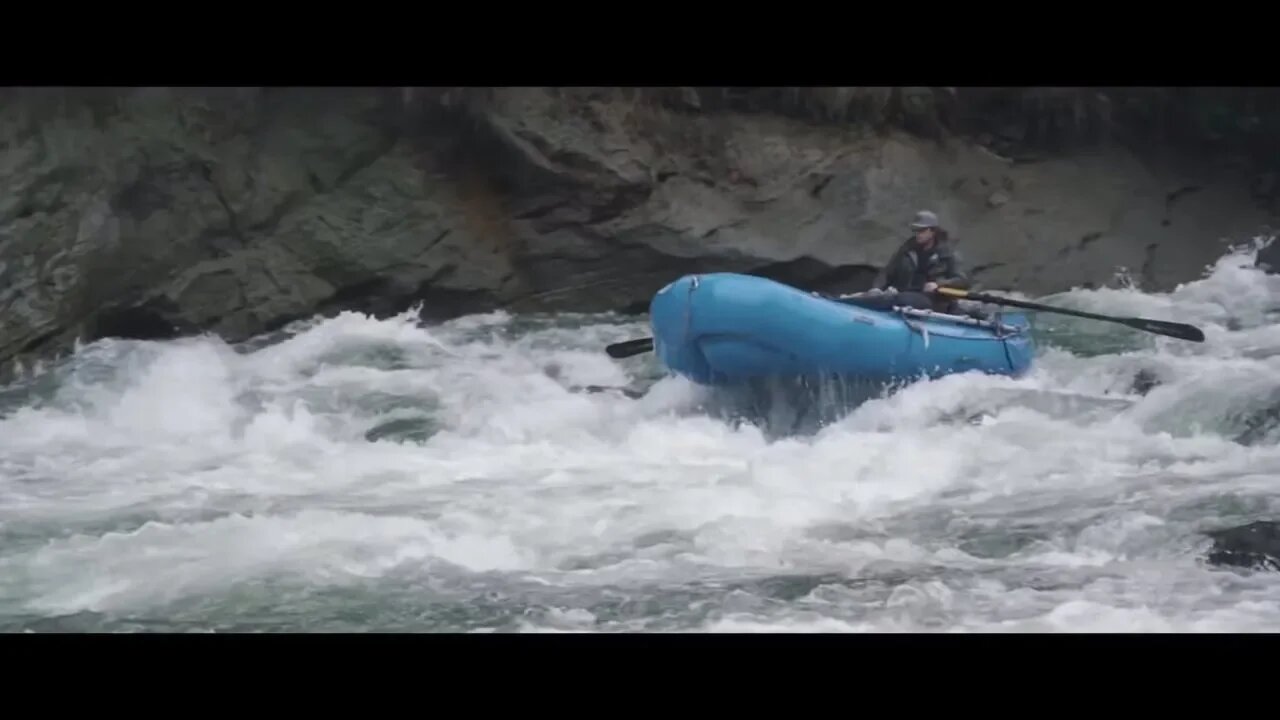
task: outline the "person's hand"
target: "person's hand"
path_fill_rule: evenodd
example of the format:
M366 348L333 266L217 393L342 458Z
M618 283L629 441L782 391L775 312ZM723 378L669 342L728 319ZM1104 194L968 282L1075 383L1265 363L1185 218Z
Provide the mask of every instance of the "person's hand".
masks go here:
M939 285L935 282L927 282L923 287L923 291L926 293L931 293L936 291Z

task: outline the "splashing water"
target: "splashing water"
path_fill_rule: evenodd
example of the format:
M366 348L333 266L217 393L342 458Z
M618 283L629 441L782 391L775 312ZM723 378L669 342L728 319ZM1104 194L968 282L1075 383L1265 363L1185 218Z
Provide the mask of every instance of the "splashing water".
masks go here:
M1280 516L1280 276L1264 276L1244 253L1225 256L1205 278L1159 296L1132 290L1073 291L1045 301L1069 307L1190 322L1204 327L1208 340L1195 346L1110 325L1041 314L1035 319L1043 348L1035 372L1019 380L967 375L916 384L805 432L787 434L715 413L706 391L660 373L649 356L613 362L602 346L646 332L642 322L608 316L514 318L497 312L424 328L411 315L380 321L353 314L298 324L280 337L232 347L208 337L162 342L99 341L54 367L0 391L0 628L7 630L246 630L1169 631L1280 631L1280 574L1226 571L1205 565L1203 530ZM607 389L648 387L640 398Z

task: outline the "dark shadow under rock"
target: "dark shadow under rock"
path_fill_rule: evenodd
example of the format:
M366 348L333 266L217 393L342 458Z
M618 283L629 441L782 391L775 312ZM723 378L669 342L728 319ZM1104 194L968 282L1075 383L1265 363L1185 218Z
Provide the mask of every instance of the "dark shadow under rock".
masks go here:
M90 342L105 338L114 338L136 340L166 340L199 332L198 328L193 327L176 318L177 310L171 302L159 299L136 305L104 308L95 314L86 326L85 341Z
M851 294L869 290L878 271L876 267L865 265L832 265L808 256L803 256L795 260L771 263L752 270L750 274L763 277L807 291L829 294Z

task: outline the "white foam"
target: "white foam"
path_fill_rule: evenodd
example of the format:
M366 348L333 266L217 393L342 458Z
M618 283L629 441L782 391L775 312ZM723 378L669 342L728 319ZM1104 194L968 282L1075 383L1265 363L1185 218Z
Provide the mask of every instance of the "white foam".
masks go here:
M543 327L520 337L502 312L423 329L407 315L380 321L353 313L297 325L293 338L242 354L209 337L162 343L98 343L85 348L52 402L17 410L0 420L0 529L29 538L0 551L0 601L49 615L87 610L162 614L173 602L218 597L246 584L273 581L323 587L442 572L497 573L542 587L572 591L641 584L677 587L706 578L830 572L858 580L892 567L928 575L880 597L880 611L861 612L862 591L823 591L786 610L736 609L690 627L714 631L1111 630L1223 630L1275 626L1274 580L1242 590L1230 574L1203 569L1185 547L1201 528L1183 508L1222 500L1267 507L1280 455L1274 442L1247 448L1219 429L1249 401L1278 386L1280 337L1262 322L1280 287L1235 257L1224 259L1211 276L1166 295L1081 290L1062 298L1109 312L1203 322L1211 338L1202 347L1163 341L1101 358L1047 349L1034 373L1019 380L964 375L923 383L866 405L815 435L780 439L697 411L707 392L678 379L663 379L642 399L572 387L629 385L650 360L610 361L603 345L644 333L643 324ZM978 525L1008 534L1034 527L1040 539L991 558L965 544L963 531ZM522 629L573 631L611 625L592 611L564 605ZM393 421L430 423L427 440L366 439L367 432ZM1129 387L1138 369L1150 369L1163 383L1144 396ZM1062 590L1029 590L1038 572L1061 580ZM1137 574L1127 586L1103 581L1120 567ZM1158 600L1176 581L1178 604ZM972 579L999 572L993 587Z
M529 562L524 552L504 537L467 532L465 519L455 519L453 528L407 517L388 517L326 511L305 511L285 516L230 516L211 521L179 524L149 523L134 531L100 536L77 536L43 545L23 562L27 591L34 593L31 609L53 614L83 611L102 612L160 604L217 590L233 582L250 582L270 578L321 585L378 577L405 565L441 561L477 571L522 569ZM13 565L6 562L0 569L14 573Z

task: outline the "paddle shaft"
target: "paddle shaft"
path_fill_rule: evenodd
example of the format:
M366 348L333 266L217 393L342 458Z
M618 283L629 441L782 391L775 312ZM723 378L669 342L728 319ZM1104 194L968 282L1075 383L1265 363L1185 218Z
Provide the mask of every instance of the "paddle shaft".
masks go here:
M1027 309L1048 311L1106 321L1116 319L1112 317L1083 311L1051 307L1036 303L1008 298L991 296L979 293L943 287L938 287L936 293L960 299L1019 307Z
M1037 303L993 296L950 288L938 288L935 292L949 297L1016 307L1122 324L1133 328L1195 342L1203 342L1205 338L1203 332L1198 328L1186 324L1142 318L1109 316L1083 311L1048 306Z

